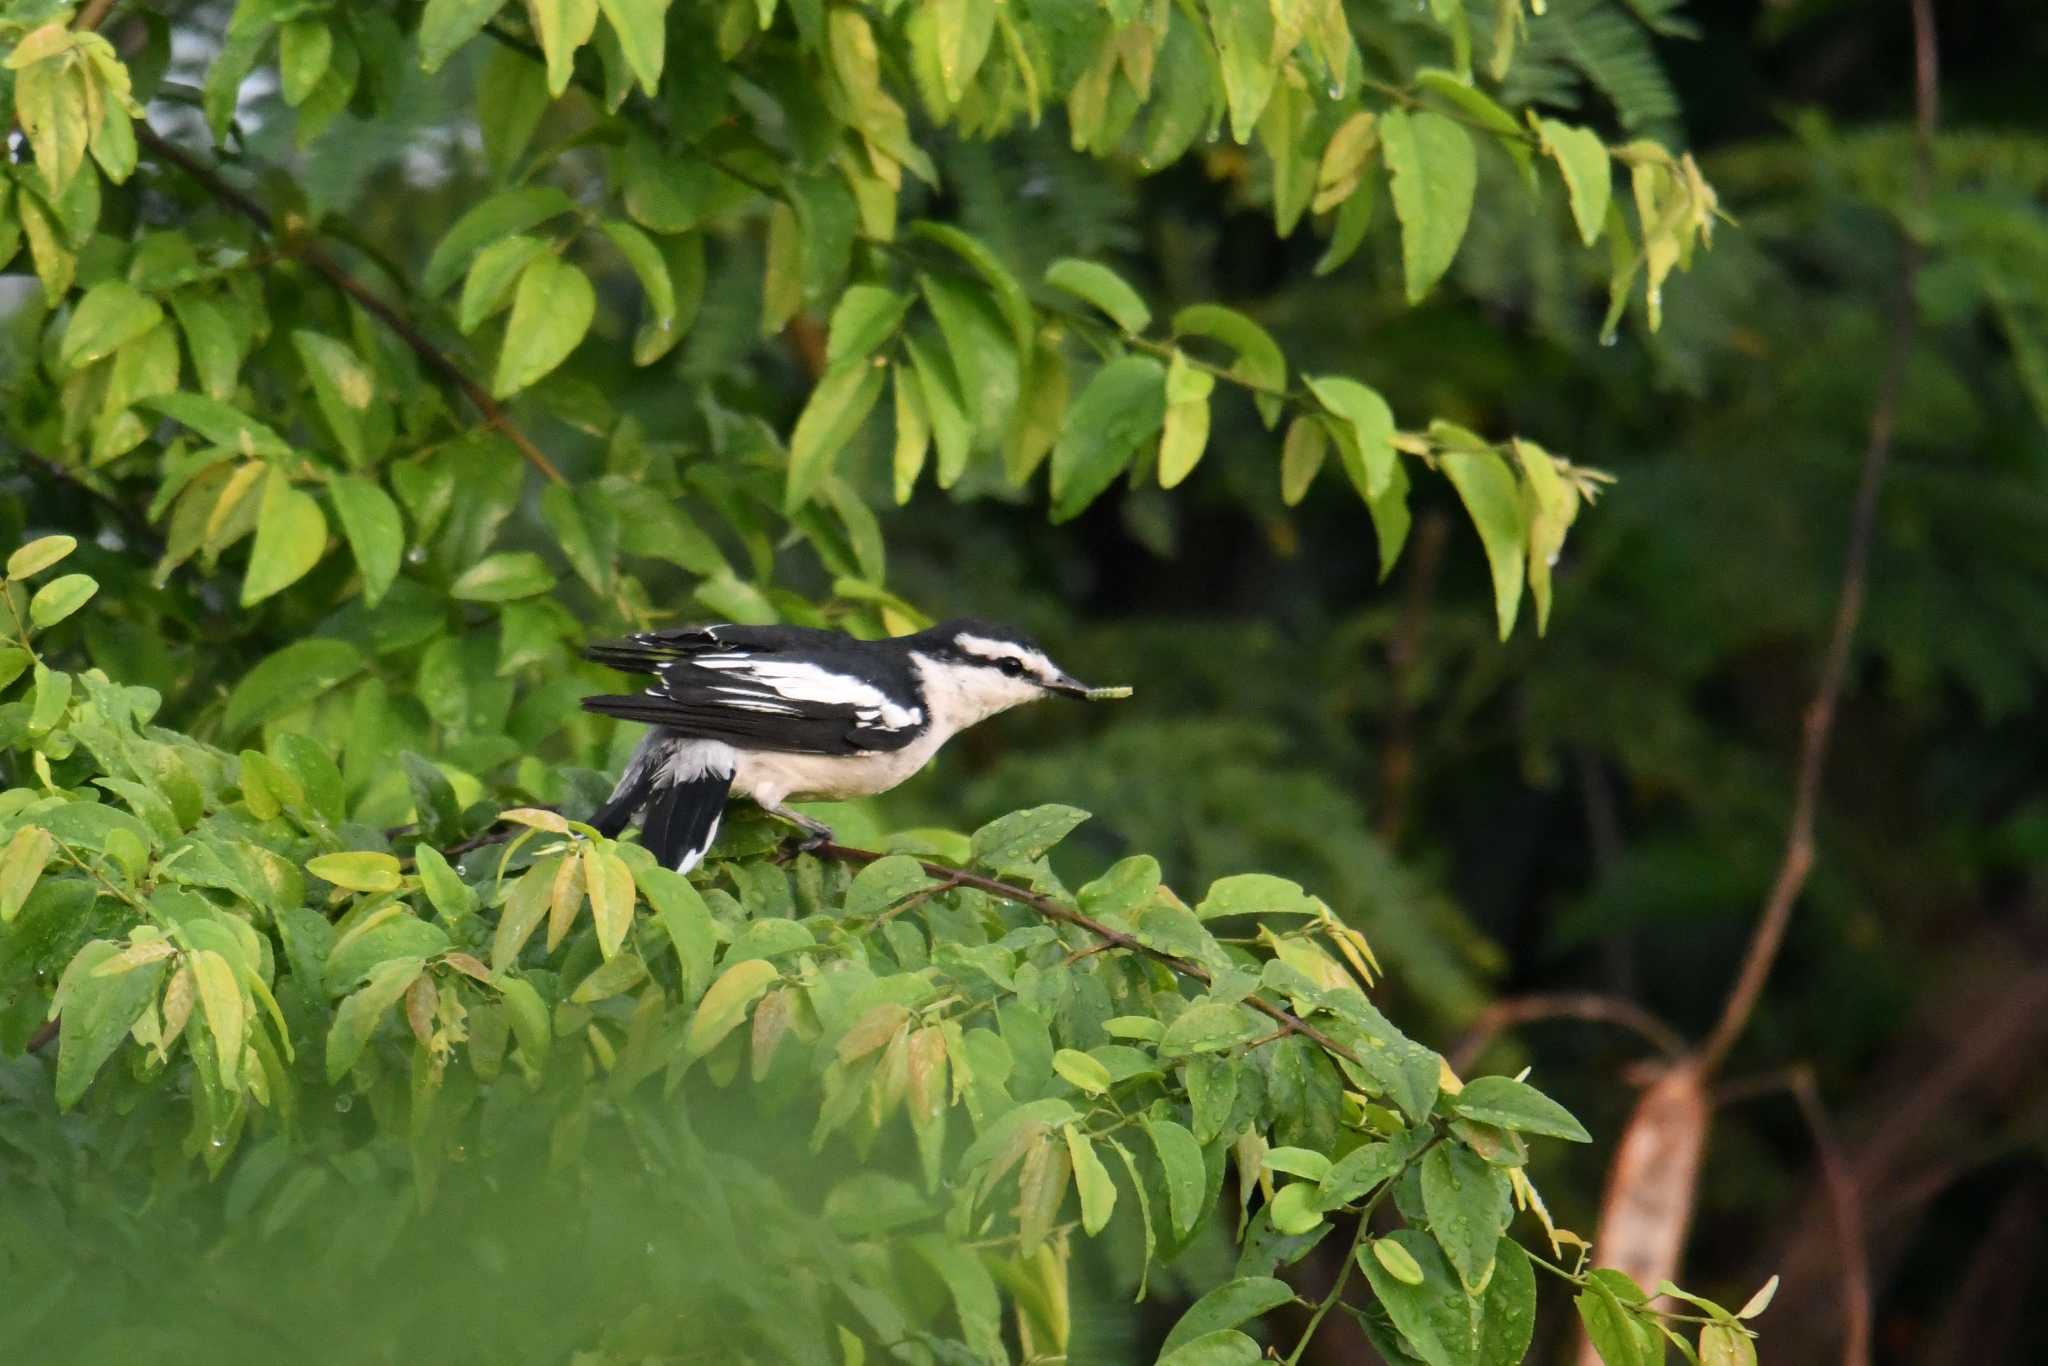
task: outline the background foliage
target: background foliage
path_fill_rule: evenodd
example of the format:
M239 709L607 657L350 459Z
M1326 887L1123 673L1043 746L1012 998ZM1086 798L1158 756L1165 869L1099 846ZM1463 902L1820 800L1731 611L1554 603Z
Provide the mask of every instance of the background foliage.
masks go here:
M1498 996L1573 988L1636 1001L1690 1035L1710 1021L1773 866L1811 648L1828 611L1905 232L1927 244L1867 620L1820 833L1825 855L1715 1125L1688 1270L1729 1305L1782 1266L1786 1360L1831 1351L1840 1246L1799 1111L1767 1087L1791 1065L1818 1080L1871 1250L1882 1352L1910 1361L1994 1359L1999 1316L2038 1283L2038 954L2041 413L2048 407L2039 125L2021 71L2038 19L1957 20L1935 198L1909 201L1905 17L1821 4L1691 17L1664 3L1187 5L433 4L10 5L5 93L22 126L4 200L6 546L68 533L12 565L0 985L12 1304L0 1332L94 1361L121 1350L267 1354L314 1337L340 1358L987 1357L1141 1360L1216 1328L1194 1360L1243 1360L1253 1338L1314 1359L1507 1360L1567 1352L1565 1295L1529 1321L1523 1254L1492 1238L1521 1145L1474 1123L1564 1130L1550 1110L1469 1114L1357 991L1359 943L1282 882L1210 884L1255 869L1300 881L1380 955L1376 1000L1416 1038L1447 1051ZM436 863L513 806L585 811L634 736L577 714L586 634L703 615L897 630L960 609L1031 624L1079 674L1141 685L1115 716L1030 712L964 737L918 784L834 816L850 844L914 851L1036 887L1140 942L1133 950L963 886L937 893L910 863L775 865L743 822L695 886L555 830ZM1591 1231L1602 1165L1626 1119L1625 1035L1554 1026L1485 1055L1575 1106L1601 1143L1528 1145L1557 1221ZM1222 1003L1243 985L1413 1063L1364 1070ZM1620 1281L1575 1292L1609 1361L1645 1359ZM1309 1318L1333 1283L1367 1313ZM1716 1327L1701 1350L1739 1361L1748 1339ZM1531 1215L1513 1233L1570 1268ZM60 991L63 1034L31 1052Z

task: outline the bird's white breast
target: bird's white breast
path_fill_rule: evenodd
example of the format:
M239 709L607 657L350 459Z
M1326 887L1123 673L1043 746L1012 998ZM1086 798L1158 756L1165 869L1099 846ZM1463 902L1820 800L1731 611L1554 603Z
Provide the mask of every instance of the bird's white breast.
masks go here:
M732 789L765 805L775 805L787 800L838 800L878 794L894 787L923 768L946 737L935 730L899 750L842 756L782 753L765 751L738 751Z

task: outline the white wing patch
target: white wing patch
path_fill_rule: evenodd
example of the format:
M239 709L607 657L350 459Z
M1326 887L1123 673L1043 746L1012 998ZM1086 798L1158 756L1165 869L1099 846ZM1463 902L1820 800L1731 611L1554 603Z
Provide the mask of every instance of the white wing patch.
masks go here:
M805 662L768 658L735 652L696 655L690 663L731 675L735 683L713 689L730 697L729 706L771 714L802 715L802 703L851 707L863 726L900 731L920 725L925 717L921 708L901 705L882 690L861 679Z

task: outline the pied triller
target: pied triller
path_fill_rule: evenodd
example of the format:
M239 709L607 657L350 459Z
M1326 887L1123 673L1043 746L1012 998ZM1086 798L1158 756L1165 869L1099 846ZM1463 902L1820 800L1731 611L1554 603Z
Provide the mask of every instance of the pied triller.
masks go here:
M585 657L619 670L653 676L654 682L638 694L588 696L581 705L591 712L651 724L593 826L613 837L640 811L643 843L664 865L685 873L702 859L716 836L729 793L743 796L807 831L813 845L831 840L830 828L786 806L787 801L840 799L884 793L919 771L951 735L1000 712L1050 694L1096 700L1130 695L1128 688L1088 688L1063 672L1027 635L985 622L962 618L911 635L868 641L831 631L775 626L716 625L651 631L587 646Z

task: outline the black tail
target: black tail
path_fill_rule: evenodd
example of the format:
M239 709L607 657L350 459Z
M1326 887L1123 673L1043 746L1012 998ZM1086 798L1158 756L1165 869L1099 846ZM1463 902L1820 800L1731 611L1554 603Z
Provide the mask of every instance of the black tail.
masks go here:
M590 824L607 838L616 838L625 828L633 816L647 800L652 789L652 767L637 754L611 795L592 817Z
M730 771L705 770L693 778L680 782L654 781L642 821L643 844L663 866L686 873L701 860L716 838L733 775Z

